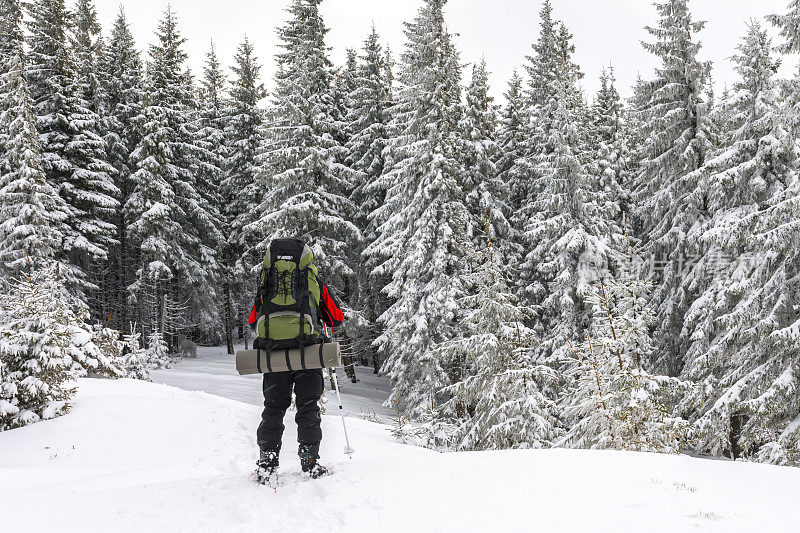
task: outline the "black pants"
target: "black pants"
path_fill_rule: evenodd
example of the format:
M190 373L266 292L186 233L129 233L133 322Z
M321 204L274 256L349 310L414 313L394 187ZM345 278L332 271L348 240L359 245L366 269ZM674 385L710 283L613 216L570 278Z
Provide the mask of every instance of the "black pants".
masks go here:
M294 385L297 412L295 418L298 428L298 440L301 451L314 457L319 458L319 447L322 437L320 409L318 403L324 391L323 373L321 369L314 369L270 374L264 374L263 384L264 402L265 408L262 415L262 420L257 431L257 441L261 450L279 453L284 429L283 419L286 411L291 404L291 392Z

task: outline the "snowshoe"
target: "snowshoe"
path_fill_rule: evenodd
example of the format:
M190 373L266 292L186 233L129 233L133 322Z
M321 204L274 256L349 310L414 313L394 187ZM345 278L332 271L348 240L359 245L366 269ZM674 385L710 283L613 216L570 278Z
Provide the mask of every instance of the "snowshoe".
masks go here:
M257 483L264 485L271 485L277 482L277 472L279 464L278 459L278 454L275 452L261 450L260 457L257 463L257 467L254 476Z
M274 469L270 468L257 467L252 477L255 482L262 485L273 487L278 485L279 480L277 468Z

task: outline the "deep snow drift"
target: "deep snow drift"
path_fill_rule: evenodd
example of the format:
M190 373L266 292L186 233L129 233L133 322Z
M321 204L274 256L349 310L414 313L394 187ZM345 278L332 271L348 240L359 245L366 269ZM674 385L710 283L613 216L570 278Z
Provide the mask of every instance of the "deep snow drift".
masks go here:
M385 426L353 418L347 419L357 453L351 461L343 453L343 438L338 417L324 417L323 459L337 470L334 476L304 483L292 473L277 491L250 483L249 477L255 458L254 432L260 408L204 393L189 392L163 385L132 381L81 380L73 412L65 417L0 434L0 524L2 531L405 531L664 531L796 531L800 470L763 465L646 454L560 450L443 454L391 442ZM295 472L299 467L295 452L295 433L289 412L282 460L284 472Z

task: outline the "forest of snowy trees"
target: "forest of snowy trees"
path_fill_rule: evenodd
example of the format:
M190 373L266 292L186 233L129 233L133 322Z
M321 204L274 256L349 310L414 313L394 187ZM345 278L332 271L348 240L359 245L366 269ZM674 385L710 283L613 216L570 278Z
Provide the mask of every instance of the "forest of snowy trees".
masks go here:
M374 27L338 67L332 64L318 0L286 0L289 20L280 28L275 77L268 93L260 78L261 60L246 37L229 63L209 49L202 73L190 73L178 16L168 7L145 54L141 54L123 12L104 34L91 0L0 1L0 430L59 415L69 407L71 379L82 374L147 378L147 370L191 350L193 344L245 343L257 264L273 237L296 236L312 244L323 274L348 308L341 339L357 357L392 377L390 403L418 422L413 437L435 448L461 450L571 446L669 452L684 450L796 466L800 464L800 81L776 77L783 55L800 51L800 0L791 0L787 13L752 22L732 56L739 80L720 93L712 82L712 65L699 59L704 22L693 20L689 0L657 0L645 49L659 60L659 68L637 82L630 100L620 98L612 66L603 71L598 94L586 95L570 32L548 0L541 9L538 36L499 104L491 98L489 64L460 55L445 19L446 0L422 0L416 17L405 24L406 46L392 55ZM767 28L777 27L781 42L771 42Z

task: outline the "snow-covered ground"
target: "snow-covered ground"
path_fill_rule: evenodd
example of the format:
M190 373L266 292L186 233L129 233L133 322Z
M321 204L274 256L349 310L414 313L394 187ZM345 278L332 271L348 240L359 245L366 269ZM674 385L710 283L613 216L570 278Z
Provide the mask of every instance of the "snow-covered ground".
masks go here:
M188 391L202 391L257 406L263 406L262 375L242 376L237 375L234 357L227 355L224 347L199 347L196 359L184 359L175 364L173 368L150 372L151 377L155 382L168 384ZM374 414L380 419L386 422L393 413L382 405L389 394L390 383L388 378L374 375L372 369L364 367L355 367L359 383L351 383L341 368L337 372L345 415L357 417ZM335 395L328 391L329 409L336 401ZM326 379L326 387L330 389L330 380Z
M508 531L593 532L797 532L800 469L662 455L564 450L522 451L444 454L392 442L385 426L352 417L347 421L356 453L351 460L343 452L344 441L338 416L324 416L322 456L336 471L335 475L315 481L299 480L294 425L288 422L282 458L286 484L276 490L255 485L248 479L256 457L254 430L260 416L260 407L201 392L191 392L165 385L125 380L83 380L70 415L0 434L0 532L70 531L203 532L233 531L478 532Z

